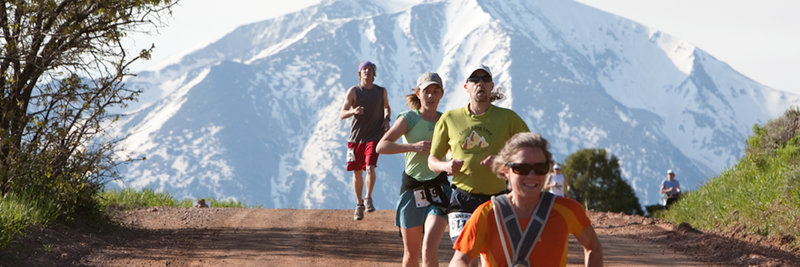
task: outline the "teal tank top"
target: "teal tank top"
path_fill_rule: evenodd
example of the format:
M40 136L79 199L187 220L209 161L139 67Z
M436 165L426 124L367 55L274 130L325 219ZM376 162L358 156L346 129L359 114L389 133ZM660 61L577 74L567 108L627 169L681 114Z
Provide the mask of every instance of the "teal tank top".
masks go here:
M408 126L406 131L402 137L404 143L409 144L424 140L431 140L436 122L428 121L421 117L418 110L411 110L398 114L398 117L403 116ZM433 179L440 173L431 172L427 164L428 153L405 152L405 173L419 181L425 181Z

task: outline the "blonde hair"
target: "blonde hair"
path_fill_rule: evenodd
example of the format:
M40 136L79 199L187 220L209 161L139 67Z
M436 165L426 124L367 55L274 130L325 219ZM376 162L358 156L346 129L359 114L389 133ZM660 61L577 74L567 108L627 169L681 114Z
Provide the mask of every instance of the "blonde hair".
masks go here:
M520 132L511 137L505 144L502 149L495 157L491 167L492 171L499 177L505 179L506 178L502 170L505 165L516 152L523 148L540 148L544 154L547 162L552 162L552 155L549 149L549 142L538 133L526 132Z
M405 96L406 100L407 100L406 105L409 109L415 110L419 110L421 107L421 101L417 95L417 93L420 89L416 87L412 89L413 91L414 92Z

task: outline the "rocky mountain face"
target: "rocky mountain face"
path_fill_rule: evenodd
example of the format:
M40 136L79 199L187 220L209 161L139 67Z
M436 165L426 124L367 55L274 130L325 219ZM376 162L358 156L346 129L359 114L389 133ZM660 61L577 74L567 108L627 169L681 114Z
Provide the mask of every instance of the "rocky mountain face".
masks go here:
M358 83L357 66L363 59L378 63L376 83L387 88L393 115L405 110L405 98L421 73L434 70L442 76L446 90L439 111L465 106L468 98L463 88L465 67L479 63L490 66L505 97L494 104L515 110L532 129L551 141L555 159L561 163L570 154L585 148L603 148L619 158L623 176L635 190L642 205L655 204L660 197L658 189L667 169L673 169L684 190L691 190L735 163L744 154L744 144L754 125L781 115L785 109L798 103L798 96L769 88L749 79L694 45L662 32L575 2L560 0L525 1L455 0L375 3L367 0L328 1L284 16L240 27L217 41L155 71L142 72L126 84L145 90L141 103L128 111L130 115L115 130L126 136L123 155L148 158L122 167L124 179L111 185L169 191L175 197L211 197L238 200L267 208L302 208L351 209L354 204L350 173L345 171L346 140L350 121L338 119L346 89ZM380 155L374 201L378 209L395 208L403 164L402 155Z

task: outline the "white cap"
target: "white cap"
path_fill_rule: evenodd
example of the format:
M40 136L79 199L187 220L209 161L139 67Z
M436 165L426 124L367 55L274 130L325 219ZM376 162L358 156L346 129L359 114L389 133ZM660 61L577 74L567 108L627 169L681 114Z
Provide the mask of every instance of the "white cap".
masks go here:
M674 174L673 170L669 169L667 172L667 174Z
M465 80L469 78L475 71L480 70L486 71L489 75L489 76L493 76L493 75L488 66L481 64L477 64L479 65L473 65L472 67L468 68L466 73L465 76Z
M553 168L554 169L561 169L560 165L559 164L555 164Z
M433 84L436 84L443 88L442 80L438 74L433 72L426 72L421 75L418 79L417 88L421 90Z

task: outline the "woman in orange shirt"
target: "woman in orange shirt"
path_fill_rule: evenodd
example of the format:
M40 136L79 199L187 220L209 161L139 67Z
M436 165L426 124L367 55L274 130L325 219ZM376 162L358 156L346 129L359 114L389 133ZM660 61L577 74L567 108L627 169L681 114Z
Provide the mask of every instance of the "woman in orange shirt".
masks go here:
M511 244L511 238L505 222L501 224L502 228L498 228L498 215L493 212L494 201L487 201L477 208L465 226L461 234L453 247L455 252L449 266L466 266L474 259L483 254L484 266L514 266L518 265L549 266L566 266L569 233L575 236L584 249L586 266L602 266L602 249L596 234L584 210L579 203L574 200L551 195L546 198L554 198L549 214L546 218L541 234L534 236L532 251L514 251L515 244ZM548 149L549 143L538 134L526 132L517 134L507 141L504 147L494 160L492 170L500 177L508 180L511 191L503 197L509 202L520 233L536 225L531 220L538 218L533 215L540 203L547 193L542 191L546 176L552 164L552 156ZM514 259L516 255L521 253L529 257L520 256L521 260ZM545 212L549 206L542 205ZM528 239L522 238L520 244Z

